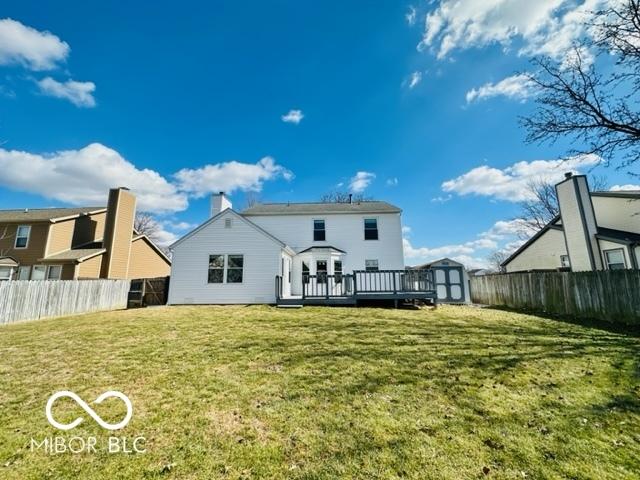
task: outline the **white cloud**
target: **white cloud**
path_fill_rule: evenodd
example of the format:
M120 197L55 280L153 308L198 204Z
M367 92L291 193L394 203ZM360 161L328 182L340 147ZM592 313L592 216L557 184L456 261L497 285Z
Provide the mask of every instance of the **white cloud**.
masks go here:
M605 4L607 0L489 0L485 1L471 0L443 0L426 15L424 32L422 40L418 46L419 50L432 49L440 59L446 58L455 50L483 47L494 44L500 44L506 49L518 42L518 54L527 55L543 54L561 60L571 48L574 41L586 33L587 21L593 12Z
M629 184L625 184L623 185L613 185L610 189L610 191L640 191L640 185Z
M491 197L514 202L522 201L531 198L531 193L528 185L533 181L558 182L562 180L565 172L579 173L579 169L595 166L601 161L600 157L593 155L583 155L561 160L538 160L529 162L523 161L502 169L485 166L477 167L458 177L444 182L441 188L446 192L452 192L462 195L472 194Z
M518 74L506 78L496 83L487 83L478 88L474 88L466 93L466 98L467 104L477 100L482 100L498 96L504 96L509 98L523 101L534 94L534 86L526 74Z
M372 182L376 177L374 173L363 171L358 171L355 176L350 179L350 190L354 193L362 193Z
M414 25L416 21L417 13L416 8L412 6L409 6L407 13L405 15L405 19L410 26Z
M93 143L79 150L66 150L47 155L34 154L22 151L0 149L0 185L16 190L27 192L75 205L98 206L106 204L108 189L117 186L128 186L137 197L139 210L160 213L180 211L186 209L188 204L187 197L157 172L149 169L139 169L120 155L117 151L98 143Z
M415 87L421 82L422 78L422 73L418 71L414 71L410 76L407 82L408 87L409 89L413 89Z
M407 226L402 226L402 234L407 236L411 234L411 227Z
M398 178L395 177L387 179L386 184L388 186L393 187L398 186L399 183Z
M452 196L453 195L449 194L445 196L441 196L433 197L431 200L432 203L445 203L451 200Z
M292 109L286 114L282 116L281 117L282 121L286 123L291 123L296 124L296 125L300 123L304 117L304 115L301 110Z
M282 178L290 181L293 177L293 173L276 163L273 158L268 156L263 158L255 164L242 163L235 161L207 165L196 169L182 169L174 175L178 183L179 189L196 197L200 197L213 192L224 191L230 194L237 190L246 191L261 191L264 181Z
M60 63L65 61L70 51L69 45L51 32L37 30L12 19L8 18L0 20L0 64L18 64L35 71L54 69Z
M68 100L75 105L79 107L94 107L96 104L93 94L96 88L94 82L79 82L72 80L68 80L63 83L57 81L50 77L47 77L37 82L41 92L46 95L54 97Z
M531 235L535 232L531 229L531 225L523 219L515 219L511 220L504 220L498 221L488 230L480 234L480 237L495 240L501 240L507 238L512 238L521 235Z

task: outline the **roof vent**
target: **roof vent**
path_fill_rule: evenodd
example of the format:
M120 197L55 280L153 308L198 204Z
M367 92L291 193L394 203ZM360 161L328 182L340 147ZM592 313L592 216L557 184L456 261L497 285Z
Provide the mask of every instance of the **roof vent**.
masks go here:
M573 174L572 172L566 172L564 175L566 179L572 178Z

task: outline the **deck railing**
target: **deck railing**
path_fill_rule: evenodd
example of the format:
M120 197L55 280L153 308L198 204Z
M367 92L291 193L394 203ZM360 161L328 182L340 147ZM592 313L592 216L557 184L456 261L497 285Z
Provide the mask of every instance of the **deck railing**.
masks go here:
M421 270L385 270L371 271L357 270L353 272L354 276L355 294L388 293L398 294L403 293L410 293L429 292L435 290L435 285L433 279L433 271L425 269Z
M365 296L369 294L388 294L399 295L432 292L436 290L432 270L385 270L373 271L357 270L350 274L344 274L330 275L326 274L308 275L302 275L302 298L323 298L327 299L336 298L347 298L361 295ZM276 278L276 298L281 299L283 295L283 279L279 274Z

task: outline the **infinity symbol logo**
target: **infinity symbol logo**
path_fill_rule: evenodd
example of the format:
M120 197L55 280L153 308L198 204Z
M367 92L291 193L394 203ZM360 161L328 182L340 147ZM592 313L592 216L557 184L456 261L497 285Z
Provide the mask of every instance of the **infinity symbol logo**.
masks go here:
M60 430L69 430L74 428L82 422L83 418L79 417L70 423L66 424L61 424L54 419L51 411L52 407L56 400L62 397L67 397L72 399L87 413L103 428L109 430L117 430L125 427L129 422L132 416L133 410L132 404L128 397L122 393L117 391L107 391L100 395L93 403L100 404L107 398L116 397L122 400L126 404L127 412L123 420L115 424L108 423L102 420L93 409L76 394L70 391L59 391L51 396L47 402L45 412L49 423Z

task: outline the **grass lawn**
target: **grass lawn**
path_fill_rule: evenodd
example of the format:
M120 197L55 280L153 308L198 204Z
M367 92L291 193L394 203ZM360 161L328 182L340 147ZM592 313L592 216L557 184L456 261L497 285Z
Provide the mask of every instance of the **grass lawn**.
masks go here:
M339 478L496 479L550 478L637 479L640 475L640 338L509 312L461 306L417 311L378 309L310 308L289 310L261 307L168 307L105 313L11 325L0 328L0 479L226 478L327 479ZM113 433L101 429L74 401L62 399L56 405L55 418L66 423L81 415L85 421L66 433L49 426L43 410L50 394L65 389L74 391L105 419L117 422L123 417L124 405L114 398L99 405L89 403L106 390L120 390L132 400L135 414L127 427L112 434L129 438L146 437L145 454L69 453L50 455L29 448L31 438L94 436L101 441Z

